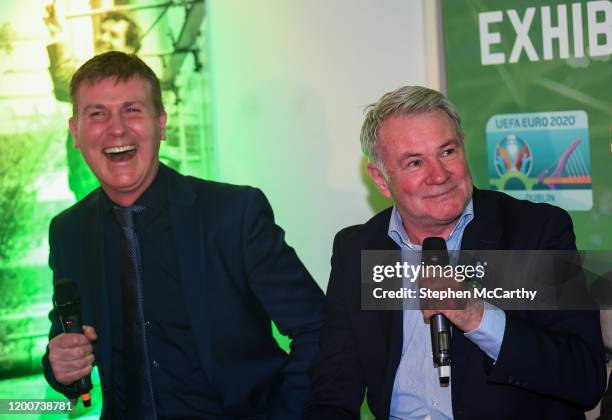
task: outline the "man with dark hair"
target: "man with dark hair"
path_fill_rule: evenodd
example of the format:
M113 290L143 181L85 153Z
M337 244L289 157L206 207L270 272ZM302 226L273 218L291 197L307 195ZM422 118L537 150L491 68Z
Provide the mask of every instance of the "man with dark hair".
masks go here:
M139 26L131 15L125 12L114 12L105 13L101 18L95 42L95 50L97 54L109 51L120 51L135 54L140 50L141 44L141 30Z
M465 154L459 115L449 101L439 92L419 86L406 86L386 94L368 110L361 132L362 149L369 160L368 172L380 191L395 202L395 206L376 215L365 224L346 228L338 233L334 242L331 274L326 297L326 320L322 329L320 349L311 370L312 390L305 414L306 419L357 419L366 388L369 407L379 419L548 419L579 418L597 403L605 387L604 355L597 311L505 311L480 300L459 309L376 311L361 310L361 259L363 250L400 250L404 253L420 252L424 238L441 237L449 250L575 250L575 239L569 214L557 207L517 200L498 192L477 190L473 185ZM443 313L452 324L450 385L442 386L433 363L429 319L436 313Z
M165 138L166 120L159 83L153 71L136 56L112 51L90 59L75 73L70 87L75 110L69 124L75 143L102 186L52 220L50 227L50 262L55 282L65 278L73 279L80 290L84 325L83 334L63 334L56 309L49 314L52 322L49 346L43 361L48 382L68 397L78 396L71 383L91 372L94 356L99 370L104 400L102 418L212 418L299 419L309 386L306 370L316 350L322 315L323 294L284 239L284 231L274 223L272 211L263 194L256 188L227 185L183 176L158 162L160 140ZM271 331L271 319L292 341L290 355L278 348Z
M46 7L47 16L43 19L51 36L51 42L47 47L49 59L49 70L53 83L55 98L61 102L70 102L70 79L80 64L74 54L67 46L66 34L56 15L55 7L52 3ZM109 12L100 17L94 37L94 47L95 55L110 51L118 51L133 54L137 53L141 46L141 29L132 16L126 12Z
M67 45L66 35L57 17L54 4L48 4L46 8L46 14L44 21L51 36L51 43L46 47L49 59L49 73L52 79L54 95L59 102L70 102L70 79L80 63ZM126 12L110 12L101 16L94 34L94 45L95 55L110 51L119 51L131 54L137 53L141 46L141 29L132 16ZM72 135L68 134L66 141L66 149L68 168L68 184L78 201L100 185L98 181L88 168L80 153L74 147Z

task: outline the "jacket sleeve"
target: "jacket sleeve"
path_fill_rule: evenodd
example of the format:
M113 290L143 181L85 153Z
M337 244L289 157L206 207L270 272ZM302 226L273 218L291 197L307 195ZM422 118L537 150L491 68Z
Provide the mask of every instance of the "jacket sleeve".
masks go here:
M347 280L347 267L343 266L341 254L341 232L335 237L331 265L331 272L326 297L326 318L322 329L320 349L310 370L310 375L312 383L312 391L305 410L305 419L359 419L360 407L364 397L365 385L358 353L356 339L351 328L350 314L351 308L348 288L346 284Z
M54 377L49 360L49 349L48 346L42 360L44 371L44 375L47 381L52 388L61 393L70 399L77 398L79 394L73 386L67 386L60 383ZM49 232L49 244L50 248L49 265L53 272L53 283L57 279L61 278L59 251L56 245L56 218L51 221ZM57 311L53 308L48 315L51 322L51 327L49 335L49 340L62 333L61 325Z
M243 221L243 245L244 265L250 286L262 305L281 333L290 337L292 341L289 358L283 369L283 376L279 392L272 405L271 419L301 418L304 404L310 388L307 370L317 350L320 328L323 321L323 304L324 296L321 290L300 261L293 249L286 244L283 230L275 224L271 207L261 191L254 189L250 189L245 207Z
M606 376L605 359L598 312L591 310L550 310L546 311L535 311L509 312L500 353L496 363L491 368L489 379L493 382L518 386L530 391L560 399L587 410L595 406L604 392ZM571 219L566 212L557 210L551 214L541 233L539 244L539 249L576 250L575 241ZM583 285L586 293L586 282L582 281L578 284ZM567 272L555 274L567 276ZM524 360L527 354L530 361Z

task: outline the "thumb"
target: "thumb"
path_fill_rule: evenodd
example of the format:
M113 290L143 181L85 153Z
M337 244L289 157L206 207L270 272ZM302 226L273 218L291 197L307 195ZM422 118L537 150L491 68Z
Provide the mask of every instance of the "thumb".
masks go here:
M83 333L90 342L97 340L97 335L95 329L91 326L87 325L83 325Z

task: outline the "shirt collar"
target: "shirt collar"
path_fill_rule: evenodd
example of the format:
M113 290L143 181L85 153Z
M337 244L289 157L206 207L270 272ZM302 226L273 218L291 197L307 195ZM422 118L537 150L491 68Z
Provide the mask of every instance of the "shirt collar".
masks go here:
M400 248L420 251L422 247L411 242L404 228L402 219L398 209L394 205L391 215L388 230L388 234ZM458 220L446 241L448 249L459 249L461 240L466 226L474 219L473 204L473 199L471 199L463 210Z

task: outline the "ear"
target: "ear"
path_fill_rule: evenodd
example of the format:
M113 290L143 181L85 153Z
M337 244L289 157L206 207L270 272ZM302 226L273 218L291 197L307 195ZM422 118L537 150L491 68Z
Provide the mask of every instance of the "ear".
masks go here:
M166 112L162 112L158 118L158 122L160 129L161 140L166 140L166 132L167 116Z
M69 120L69 129L73 139L73 147L78 148L79 148L79 145L77 133L77 118L76 116L72 116Z
M368 163L367 167L368 173L372 179L379 190L385 197L390 198L392 197L392 195L385 177L380 169L377 164L372 163Z

